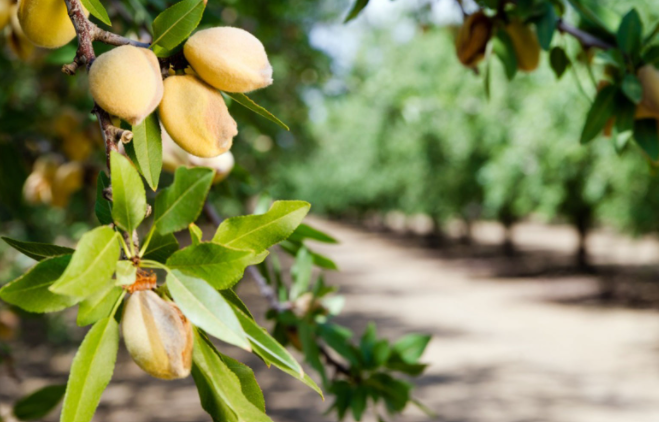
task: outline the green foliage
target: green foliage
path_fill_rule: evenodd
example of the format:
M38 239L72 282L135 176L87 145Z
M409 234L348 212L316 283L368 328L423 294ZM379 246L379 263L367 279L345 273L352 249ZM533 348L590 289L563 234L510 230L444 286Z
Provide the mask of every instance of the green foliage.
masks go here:
M112 217L117 226L130 234L138 227L145 217L147 206L144 188L140 176L128 159L118 153L113 151L111 155L112 195L113 200Z
M174 300L191 322L213 336L226 342L251 351L247 337L231 307L220 293L203 280L188 276L175 270L170 272L167 277L167 286Z
M141 124L132 127L133 140L125 145L126 152L152 190L156 191L157 189L162 167L162 142L159 124L155 114L150 114Z
M95 17L105 24L111 26L112 24L107 11L104 7L99 0L81 0L84 7L89 11L91 15Z
M108 283L115 270L116 264L119 258L120 248L118 240L118 234L109 227L104 226L95 229L85 234L81 239L76 250L72 256L71 261L62 275L48 289L54 293L76 297L81 299L87 297Z
M290 129L286 124L267 110L253 101L249 97L242 93L232 93L224 92L224 96L225 95L230 98L234 101L259 115L275 123L282 128L289 131Z
M97 322L87 334L76 355L73 362L64 400L61 419L62 422L87 422L91 421L102 394L111 379L114 369L119 342L119 326L115 319L110 316Z
M84 326L94 324L100 320L111 316L114 306L125 293L121 287L109 284L96 292L80 303L77 316L77 325Z
M47 258L71 254L75 251L70 248L54 245L35 242L24 242L6 237L1 237L4 241L18 251L31 258L37 261L40 261Z
M143 256L144 260L153 260L164 264L170 256L179 249L179 244L174 234L170 233L163 235L154 231Z
M202 243L198 245L193 245L176 252L167 260L167 266L172 269L177 269L187 274L204 280L216 289L229 289L241 279L246 267L261 262L268 253L256 253L250 250L239 250L212 243Z
M159 14L153 21L153 37L152 46L158 56L167 56L167 53L175 48L189 37L192 32L199 24L205 9L206 2L203 0L182 0Z
M241 391L253 387L244 386L240 379L226 364L211 344L204 339L196 331L195 336L195 345L193 355L193 376L199 390L203 408L217 421L240 421L271 422L270 418L265 415L264 410L260 408L260 401L253 402ZM253 400L254 394L250 394Z
M310 204L302 201L276 201L266 214L230 218L222 222L213 238L213 242L238 249L248 249L258 252L265 250L285 239L293 233L310 209Z
M75 298L57 294L52 292L49 288L56 281L60 278L65 271L71 259L70 254L65 256L49 258L39 262L29 271L17 279L4 286L0 291L0 298L6 302L12 304L30 312L39 313L59 311L73 305L79 301Z
M97 178L97 183L95 207L94 208L95 214L99 222L103 225L112 224L112 203L104 198L104 190L110 187L110 178L102 171L100 171Z
M42 388L16 402L13 408L13 413L16 418L22 421L42 420L45 417L58 405L65 393L66 385L51 385Z
M173 184L167 188L159 192L156 198L154 217L154 226L159 233L163 235L184 229L196 220L200 213L211 185L214 173L210 168L198 168L188 169L180 166L176 171Z

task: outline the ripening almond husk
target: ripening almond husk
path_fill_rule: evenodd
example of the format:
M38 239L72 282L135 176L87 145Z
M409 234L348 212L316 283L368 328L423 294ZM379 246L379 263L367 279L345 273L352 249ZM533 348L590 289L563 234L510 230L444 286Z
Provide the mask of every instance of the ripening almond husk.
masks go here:
M169 380L187 377L190 373L192 361L193 335L191 324L174 303L165 301L152 291L145 290L133 293L126 302L122 323L122 330L126 347L135 362L146 372L154 377Z
M19 4L18 16L22 28L28 39L37 46L50 49L62 47L73 39L76 35L75 29L68 14L66 3L62 0L21 0ZM89 12L83 7L84 15L88 16Z
M641 83L643 90L643 96L641 102L637 107L636 116L637 119L648 118L659 118L659 70L652 65L645 65L638 70L637 75Z
M208 158L215 157L228 151L232 147L233 138L238 132L236 123L229 113L221 93L202 81L191 75L169 76L165 81L165 92L159 108L159 113L162 125L177 145L190 154L199 157Z
M517 66L520 71L531 72L537 68L539 64L541 48L535 32L529 26L524 24L521 20L515 18L505 27L506 31L510 37L513 44L517 61Z
M103 109L133 125L137 125L155 110L163 97L163 84L158 59L152 51L147 49L128 45L123 45L100 55L93 63L89 72L89 83L91 93L94 99Z
M272 84L272 68L270 64L263 44L255 37L243 29L231 27L217 27L199 31L189 38L184 47L184 55L198 76L211 86L226 92L242 93L252 91Z
M462 64L468 67L473 67L484 58L487 46L492 33L492 20L481 11L468 15L459 31L456 40L456 50L458 58Z

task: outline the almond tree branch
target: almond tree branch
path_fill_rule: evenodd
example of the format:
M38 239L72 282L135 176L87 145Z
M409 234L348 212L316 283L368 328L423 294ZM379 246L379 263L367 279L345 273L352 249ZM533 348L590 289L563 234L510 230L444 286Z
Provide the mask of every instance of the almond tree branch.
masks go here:
M556 26L557 30L562 33L566 33L576 38L586 48L590 47L594 47L606 50L615 48L615 46L604 41L598 38L591 34L570 25L566 23L561 19L559 19Z
M129 39L101 29L89 20L85 14L80 0L63 0L66 4L68 13L76 32L78 39L78 48L73 62L62 67L62 71L69 75L74 75L78 68L84 65L88 70L96 57L92 41L100 41L114 46L130 45L147 48L149 44ZM132 132L114 126L109 113L95 103L91 112L97 116L105 145L107 168L110 169L110 156L112 151L118 151L118 142L129 142L133 136Z

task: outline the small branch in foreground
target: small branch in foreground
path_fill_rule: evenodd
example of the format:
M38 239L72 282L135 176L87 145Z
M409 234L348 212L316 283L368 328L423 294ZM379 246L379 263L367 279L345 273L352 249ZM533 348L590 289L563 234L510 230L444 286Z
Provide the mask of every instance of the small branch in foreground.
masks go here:
M336 369L337 373L341 373L351 378L352 378L352 374L350 372L348 368L341 363L334 359L324 346L319 344L318 347L320 352L325 359L328 364L332 366Z
M570 25L566 23L560 18L557 23L556 28L562 33L566 33L576 38L585 48L592 47L596 47L605 50L612 49L616 47L598 38L591 34Z

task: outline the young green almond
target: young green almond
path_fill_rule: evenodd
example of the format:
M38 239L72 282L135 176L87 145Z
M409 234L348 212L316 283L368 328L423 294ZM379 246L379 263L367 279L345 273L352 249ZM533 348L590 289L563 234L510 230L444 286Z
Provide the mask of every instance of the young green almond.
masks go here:
M147 49L125 45L116 48L99 56L93 63L89 72L89 83L91 93L94 99L103 109L133 125L137 125L153 112L160 102L163 95L163 83L158 60L153 52Z
M159 110L162 125L174 141L187 152L195 156L208 158L217 156L229 150L232 145L233 138L237 133L237 124L230 115L221 93L192 75L169 76L165 81L165 92Z
M199 77L212 86L226 92L242 93L252 91L272 84L272 69L263 45L256 37L244 30L232 27L218 27L199 31L189 38L184 47L184 55Z
M75 29L68 14L66 3L62 0L21 0L19 4L18 17L21 26L28 39L37 46L45 48L58 48L70 42L76 35ZM88 16L90 12L83 8L84 15Z
M122 323L122 330L126 347L135 362L146 372L154 377L169 380L187 377L191 371L193 340L193 334L191 324L174 303L165 301L152 291L145 290L133 293L126 302Z

